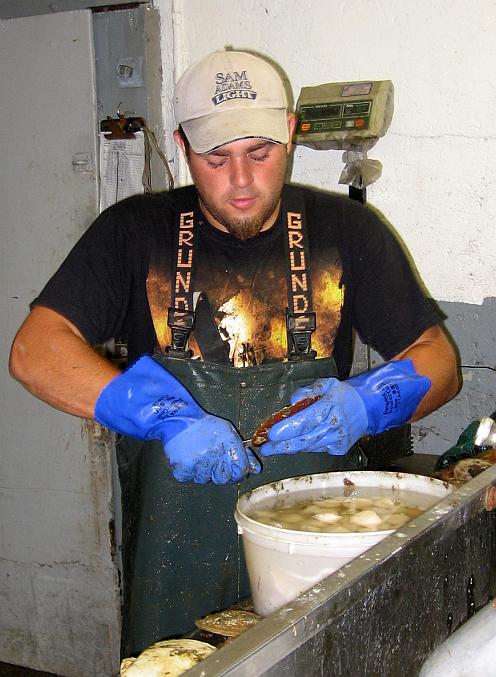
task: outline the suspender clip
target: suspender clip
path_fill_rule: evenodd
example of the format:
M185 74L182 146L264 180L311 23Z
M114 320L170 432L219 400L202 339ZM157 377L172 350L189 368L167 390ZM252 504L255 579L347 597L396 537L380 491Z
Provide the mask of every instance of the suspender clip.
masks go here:
M286 310L286 323L288 343L288 357L289 361L303 361L315 359L317 354L311 347L311 336L316 328L316 316L315 312L293 314Z
M192 356L193 352L188 347L188 342L190 334L194 327L195 323L195 315L194 311L185 310L169 307L167 319L167 323L171 330L172 338L172 344L166 348L166 354L172 357L183 358L188 358Z

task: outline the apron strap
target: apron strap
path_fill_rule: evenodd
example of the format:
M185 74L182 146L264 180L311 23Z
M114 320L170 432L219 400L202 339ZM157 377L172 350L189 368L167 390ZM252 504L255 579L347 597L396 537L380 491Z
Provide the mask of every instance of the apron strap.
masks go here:
M172 290L172 305L168 308L167 323L171 330L172 340L171 345L166 348L166 353L172 357L184 358L191 357L192 353L188 346L189 336L195 325L195 306L193 276L193 271L195 244L198 238L198 220L190 201L186 204L180 202L176 210L175 247L176 257Z
M284 238L287 258L287 283L288 305L286 312L286 324L289 361L302 361L315 359L317 352L311 348L311 337L316 328L316 315L313 308L310 267L310 260L307 236L305 208L302 192L296 188L285 186L283 194L283 211L285 219L284 226L286 237Z
M188 344L191 332L195 330L196 342L206 362L229 365L229 345L222 340L216 325L211 307L206 293L195 292L196 271L195 260L198 240L199 222L198 206L192 203L191 198L179 200L176 210L175 246L176 256L173 275L172 304L168 309L167 323L171 331L171 345L166 348L166 355L177 358L190 358L193 354Z

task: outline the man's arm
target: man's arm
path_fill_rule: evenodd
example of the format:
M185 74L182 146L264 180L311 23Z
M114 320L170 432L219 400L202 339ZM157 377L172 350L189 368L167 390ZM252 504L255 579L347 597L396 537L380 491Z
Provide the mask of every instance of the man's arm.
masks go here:
M12 346L9 363L10 375L18 381L32 394L55 408L70 414L86 418L93 418L96 400L105 386L120 373L119 369L94 350L84 339L78 329L62 315L46 307L36 306L30 313L17 333Z
M344 455L358 439L365 435L375 435L408 422L420 419L433 411L456 395L460 385L455 351L441 328L434 326L424 332L416 341L390 361L371 370L342 381L332 378L319 379L310 385L298 389L292 394L291 403L307 397L319 396L313 404L271 427L268 433L269 440L259 448L262 456L297 453L303 451L325 451L334 455Z
M394 357L393 360L411 359L418 374L429 377L432 385L420 402L411 420L416 421L431 413L453 398L458 392L461 386L461 382L455 350L443 330L440 326L433 326L422 333L418 339L406 349Z
M260 463L249 449L245 449L238 433L232 424L203 410L183 385L154 359L144 356L123 373L91 348L74 325L59 314L45 307L35 307L25 321L14 340L10 358L10 372L29 392L57 409L80 417L93 418L110 429L141 440L157 439L161 441L175 477L178 481L204 483L211 481L218 484L237 483L249 473L258 473L261 469Z

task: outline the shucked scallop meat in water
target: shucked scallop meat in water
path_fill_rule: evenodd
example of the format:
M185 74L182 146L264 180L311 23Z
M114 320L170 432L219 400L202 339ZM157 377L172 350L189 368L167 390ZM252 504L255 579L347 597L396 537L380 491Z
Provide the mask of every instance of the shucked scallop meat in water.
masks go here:
M375 494L355 496L333 496L301 500L291 503L281 503L254 511L248 516L257 521L277 528L309 532L332 533L344 533L395 530L423 512L425 508L420 507L416 493L403 491L396 495L388 496ZM367 492L362 488L361 494Z

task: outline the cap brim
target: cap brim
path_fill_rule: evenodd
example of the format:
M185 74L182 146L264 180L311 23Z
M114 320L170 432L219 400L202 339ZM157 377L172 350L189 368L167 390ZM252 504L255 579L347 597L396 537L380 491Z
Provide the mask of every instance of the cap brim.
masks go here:
M222 112L218 112L180 123L182 128L194 152L199 153L205 153L225 144L245 138L263 138L281 144L287 144L289 140L289 135L286 109L270 109L248 110L239 109Z

